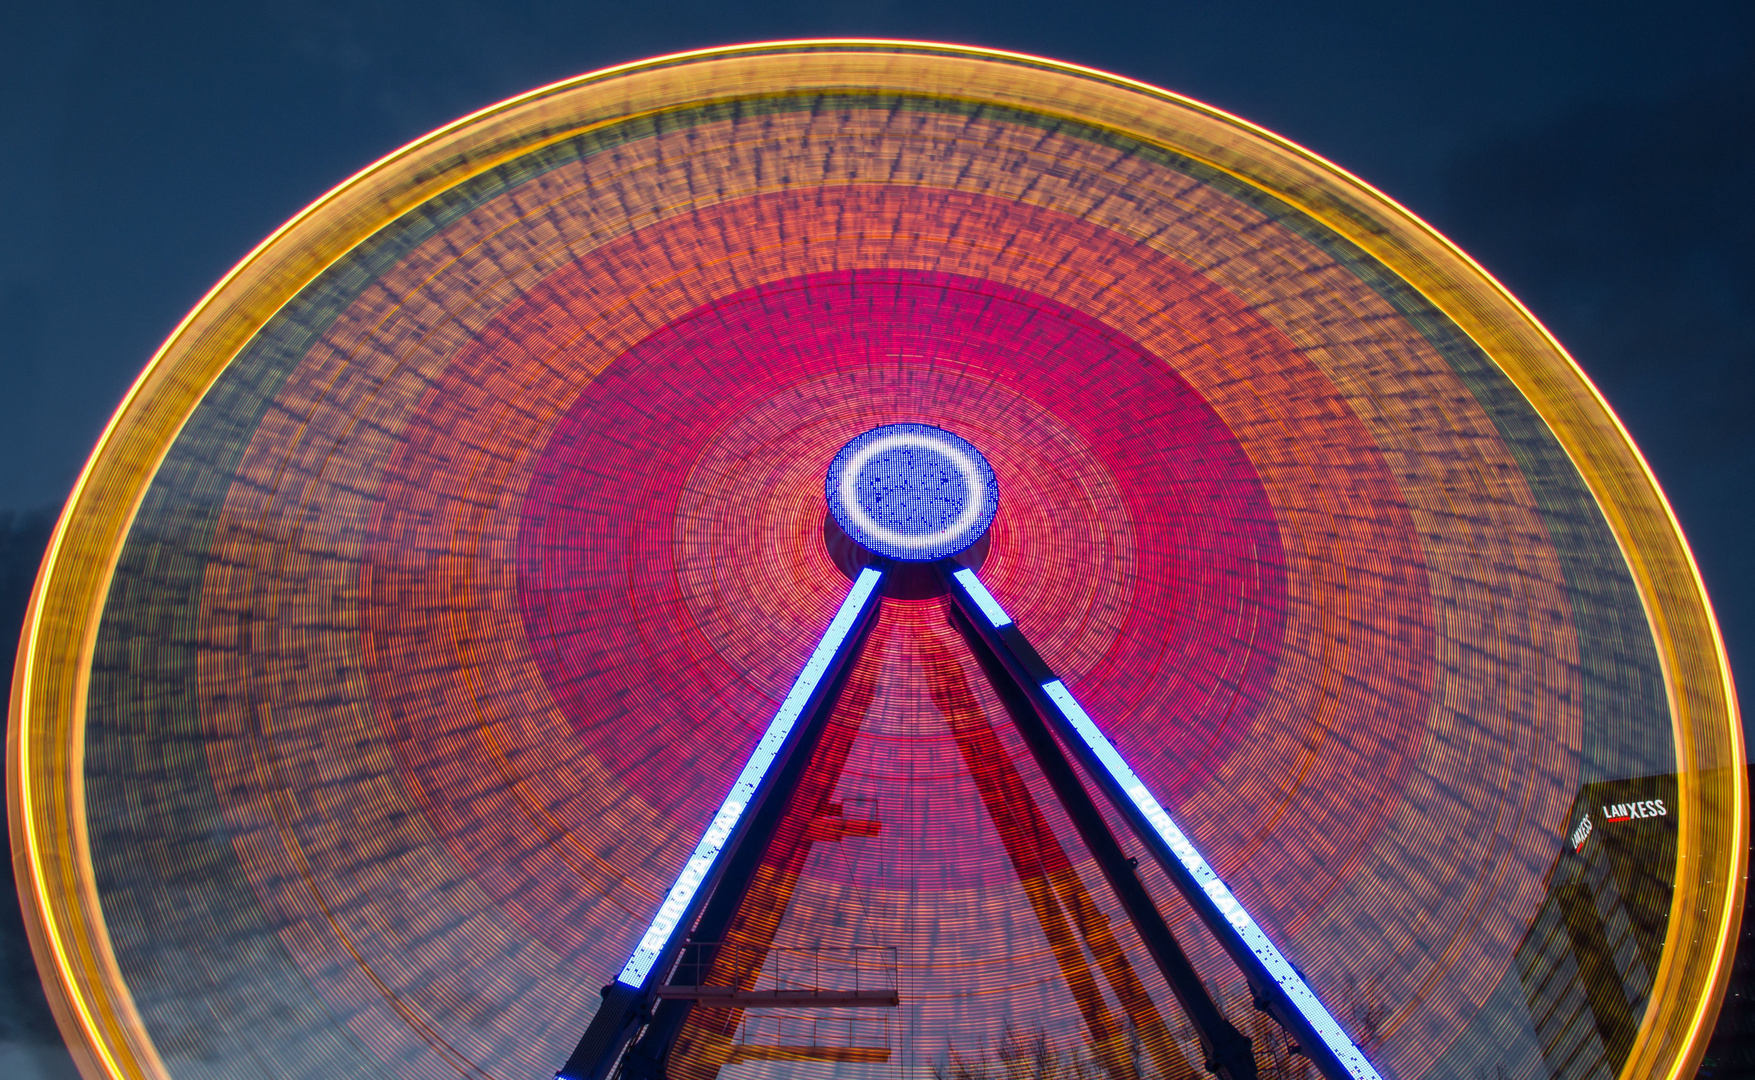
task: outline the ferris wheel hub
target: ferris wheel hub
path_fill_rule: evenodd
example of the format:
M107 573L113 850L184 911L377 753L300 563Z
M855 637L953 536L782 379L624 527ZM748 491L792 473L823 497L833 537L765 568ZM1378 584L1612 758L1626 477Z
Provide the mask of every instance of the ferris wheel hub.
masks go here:
M826 496L833 517L848 537L871 553L901 562L926 563L953 556L977 543L991 526L997 507L998 492L995 474L983 454L967 440L936 426L916 423L892 423L870 429L846 443L831 462L826 477Z

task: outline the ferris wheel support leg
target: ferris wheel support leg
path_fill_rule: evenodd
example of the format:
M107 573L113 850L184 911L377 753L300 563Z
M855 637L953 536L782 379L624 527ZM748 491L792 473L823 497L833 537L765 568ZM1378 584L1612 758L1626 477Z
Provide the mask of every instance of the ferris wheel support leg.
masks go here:
M666 897L636 948L613 982L603 989L603 1001L569 1059L555 1075L556 1080L609 1080L633 1038L653 1020L657 987L668 975L693 927L734 866L733 883L741 896L773 832L770 815L777 815L824 725L876 616L884 568L872 566L862 570Z
M942 561L939 565L954 605L1000 663L1034 710L1131 827L1245 977L1258 1005L1294 1036L1300 1048L1327 1080L1383 1080L1377 1071L1322 1004L1299 971L1282 954L1076 700L973 571Z
M1181 1006L1198 1033L1208 1071L1226 1080L1256 1080L1257 1072L1252 1043L1221 1013L1177 939L1135 872L1135 860L1130 860L1024 691L982 637L965 612L955 605L951 607L952 623L961 632L1039 766Z
M802 739L783 768L776 770L774 792L752 816L746 840L728 858L724 875L714 888L685 946L681 967L689 966L688 950L698 953L693 966L697 981L719 970L711 956L719 952L720 946L693 943L724 943L758 876L758 871L769 860L784 818L792 811L808 771L821 767L816 755L872 625L874 618L856 633L830 687L804 728ZM687 998L672 998L658 1002L647 1025L624 1055L622 1069L623 1080L666 1080L670 1051L696 1004ZM829 775L820 777L829 791L839 779L840 765L831 765ZM684 986L691 982L686 971L677 970L671 981Z

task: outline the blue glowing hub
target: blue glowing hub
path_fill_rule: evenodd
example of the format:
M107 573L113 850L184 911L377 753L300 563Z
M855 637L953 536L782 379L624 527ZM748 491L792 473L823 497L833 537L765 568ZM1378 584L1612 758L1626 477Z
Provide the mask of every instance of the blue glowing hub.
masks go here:
M825 494L832 514L848 537L875 554L903 562L930 562L957 554L977 542L990 526L997 508L998 489L994 472L982 454L966 440L940 428L924 424L904 423L879 426L856 437L839 450L828 471Z

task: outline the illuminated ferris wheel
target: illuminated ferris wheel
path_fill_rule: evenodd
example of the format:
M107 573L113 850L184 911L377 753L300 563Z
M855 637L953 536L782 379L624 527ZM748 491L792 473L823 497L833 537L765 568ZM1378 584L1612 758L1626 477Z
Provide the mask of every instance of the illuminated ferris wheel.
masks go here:
M465 118L368 167L265 240L181 324L120 408L74 492L41 574L14 682L8 756L15 867L40 967L77 1061L90 1080L279 1077L770 1080L1060 1077L1623 1078L1691 1075L1718 1007L1740 910L1747 807L1740 721L1711 611L1675 520L1625 431L1553 339L1485 273L1409 213L1315 155L1197 102L1082 67L961 47L804 41L668 56L559 83Z

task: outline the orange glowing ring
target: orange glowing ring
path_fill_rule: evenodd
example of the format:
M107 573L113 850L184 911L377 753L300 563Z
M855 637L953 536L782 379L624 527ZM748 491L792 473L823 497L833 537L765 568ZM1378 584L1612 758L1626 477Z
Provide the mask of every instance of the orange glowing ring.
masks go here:
M1723 647L1697 569L1662 492L1614 414L1554 339L1480 267L1396 203L1314 154L1209 106L1105 73L1012 53L906 42L808 40L663 56L561 82L463 118L362 170L263 241L176 328L119 407L75 487L39 575L13 680L7 763L14 865L32 945L63 1032L86 1078L173 1078L199 1062L254 1076L258 1053L314 1074L525 1076L558 1066L720 792L725 748L753 728L846 585L823 547L823 455L877 423L942 421L981 447L1006 493L982 574L1038 642L1382 1070L1403 1080L1556 1053L1564 1025L1626 1079L1693 1075L1723 995L1742 902L1748 809L1742 731ZM1130 938L1075 844L989 835L998 797L1029 802L1031 785L980 725L986 690L943 648L931 600L896 602L848 687L889 756L848 759L840 799L872 798L869 823L834 803L834 842L864 836L863 860L811 859L811 824L780 889L798 923L873 897L862 927L901 946L912 1065L977 1040L1014 1006L1067 1050L1121 1063L1124 1026L1159 1073L1193 1068L1166 994L1128 980ZM681 1072L799 1053L778 1044L743 1048L695 1023L678 1050ZM1150 882L1205 975L1235 1004L1238 982L1159 879ZM862 877L896 851L939 862L936 879ZM1080 971L1114 992L1067 991Z

